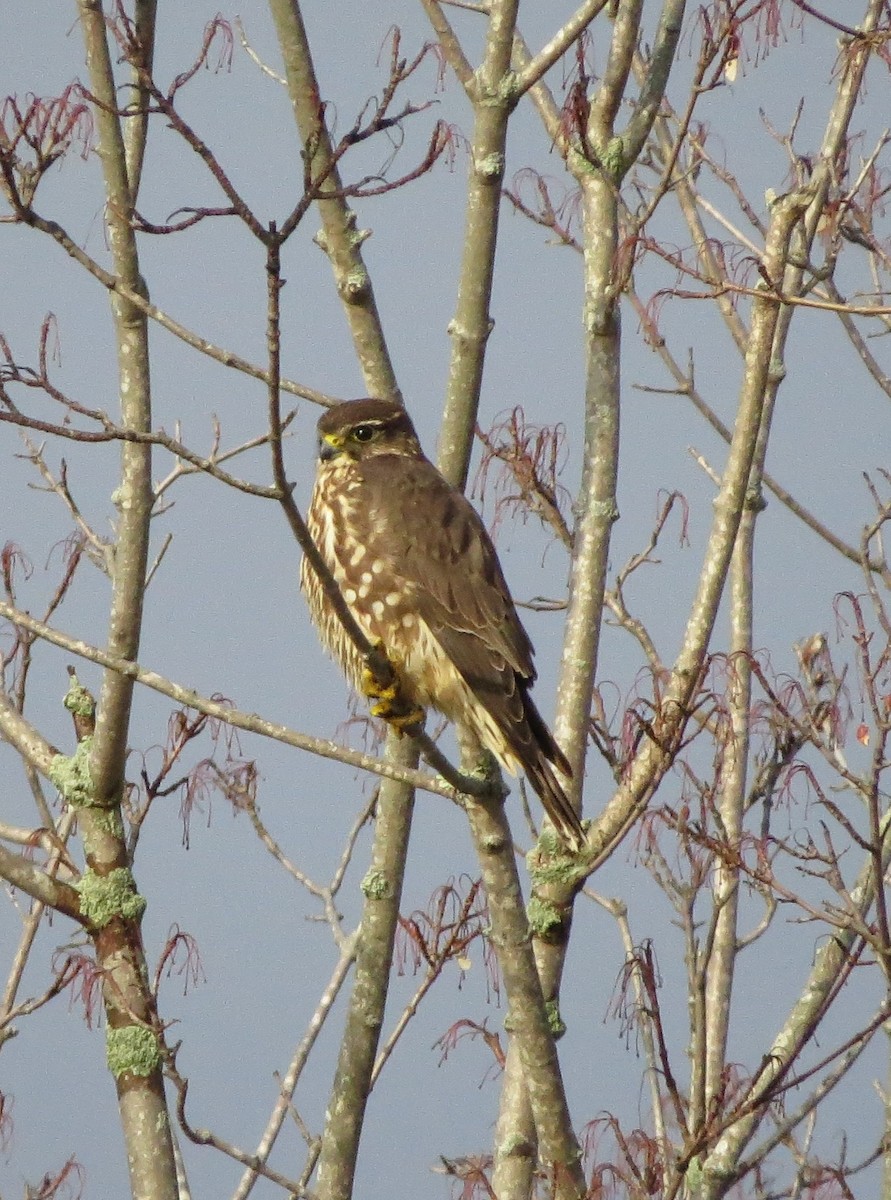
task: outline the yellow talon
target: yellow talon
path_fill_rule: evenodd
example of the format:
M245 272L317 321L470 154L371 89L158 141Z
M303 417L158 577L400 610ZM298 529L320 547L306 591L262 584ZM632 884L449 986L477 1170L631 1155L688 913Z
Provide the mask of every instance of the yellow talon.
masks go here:
M380 700L386 702L394 702L398 696L398 683L396 679L386 686L382 685L373 671L367 666L362 668L361 685L363 693L367 698Z
M376 702L370 705L370 714L386 721L400 734L417 726L422 725L425 717L425 711L407 700L402 693L398 673L390 662L392 674L390 682L385 685L381 683L379 675L368 665L363 666L361 674L361 686L364 696ZM376 649L385 657L387 656L382 644L378 643Z
M370 710L373 716L383 719L400 734L401 734L422 724L425 717L425 710L413 706L406 709L402 704L394 705L387 701L372 705Z

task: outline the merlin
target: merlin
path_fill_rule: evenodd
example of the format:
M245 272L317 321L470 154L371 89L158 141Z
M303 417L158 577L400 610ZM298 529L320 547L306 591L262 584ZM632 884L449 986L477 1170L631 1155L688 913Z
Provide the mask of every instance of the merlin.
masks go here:
M394 402L362 398L332 407L318 420L319 464L308 516L308 528L357 623L369 641L382 647L393 667L406 700L420 709L431 707L470 732L512 775L524 771L559 834L574 848L585 841L580 821L553 768L570 778L571 768L528 693L536 678L532 644L519 619L490 538L477 512L461 492L449 484L423 453L409 415ZM363 691L364 661L333 610L313 568L304 557L300 581L322 640L357 690Z

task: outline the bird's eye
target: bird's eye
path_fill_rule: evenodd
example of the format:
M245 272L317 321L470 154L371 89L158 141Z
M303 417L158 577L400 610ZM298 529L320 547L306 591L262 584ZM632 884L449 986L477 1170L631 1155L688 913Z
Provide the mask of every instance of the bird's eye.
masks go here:
M358 425L353 432L354 439L360 442L368 442L374 437L376 430L374 425Z

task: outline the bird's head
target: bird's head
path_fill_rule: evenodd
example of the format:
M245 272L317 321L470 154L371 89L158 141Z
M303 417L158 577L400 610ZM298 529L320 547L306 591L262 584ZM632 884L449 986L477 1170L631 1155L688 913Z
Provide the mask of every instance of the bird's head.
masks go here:
M324 463L341 457L357 461L380 455L392 454L419 457L421 451L416 432L408 415L402 407L390 401L371 399L360 399L343 403L328 410L318 421L319 457Z

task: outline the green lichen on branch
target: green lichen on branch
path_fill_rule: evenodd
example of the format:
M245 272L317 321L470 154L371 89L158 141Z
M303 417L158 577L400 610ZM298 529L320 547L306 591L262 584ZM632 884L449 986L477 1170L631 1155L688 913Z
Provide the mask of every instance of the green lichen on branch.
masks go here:
M602 155L602 166L616 182L620 181L627 169L627 164L625 160L625 146L621 137L616 136L609 141Z
M147 1076L159 1067L161 1060L161 1055L157 1037L153 1030L142 1026L130 1025L119 1028L107 1027L106 1038L106 1053L109 1070L117 1078L124 1074Z
M686 1178L689 1194L693 1195L697 1194L703 1181L704 1175L701 1158L693 1158L687 1166L686 1174Z
M503 176L505 168L505 158L503 154L494 152L476 161L476 172L483 178L488 179L499 179Z
M351 270L347 275L341 289L343 297L350 303L355 303L367 293L369 285L369 277L364 268L358 267Z
M390 883L387 877L383 872L372 869L366 875L361 884L361 890L368 899L383 899L388 897L391 893Z
M79 681L74 671L70 669L70 681L68 690L63 701L65 708L76 716L91 718L95 717L95 700L91 693Z
M563 922L562 914L556 906L537 896L531 896L527 906L527 916L533 935L546 939L553 936L562 928Z
M561 1016L557 1000L547 1000L545 1004L545 1013L550 1034L556 1040L562 1037L566 1031L566 1026ZM512 1034L516 1032L517 1024L509 1009L504 1021L505 1032Z
M132 872L127 868L117 868L102 877L88 869L76 885L79 894L82 916L94 928L103 928L115 917L138 920L144 911L147 902L136 890Z
M535 845L528 853L526 857L527 868L534 887L547 884L571 885L575 882L578 872L578 857L576 853L569 850L562 838L552 827L543 828Z
M551 1033L556 1040L563 1036L566 1031L566 1025L562 1018L557 1000L550 1000L545 1002L545 1007L548 1024Z
M96 807L92 815L93 825L108 836L117 840L122 841L124 837L124 826L120 811L117 807L105 808Z
M73 756L58 755L53 758L49 766L48 775L66 803L72 808L83 808L96 804L90 768L90 756L92 748L92 737L84 737L78 744Z

